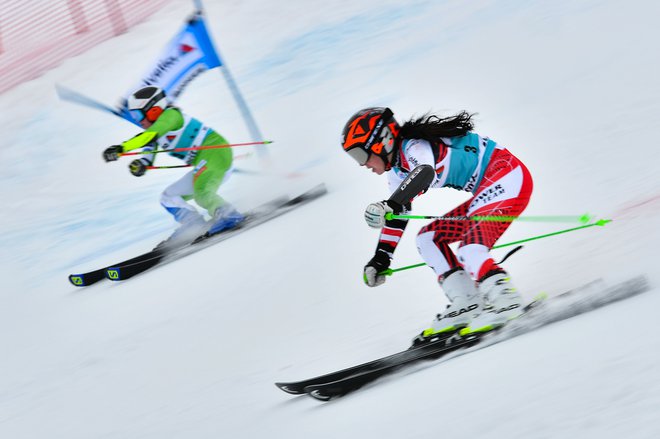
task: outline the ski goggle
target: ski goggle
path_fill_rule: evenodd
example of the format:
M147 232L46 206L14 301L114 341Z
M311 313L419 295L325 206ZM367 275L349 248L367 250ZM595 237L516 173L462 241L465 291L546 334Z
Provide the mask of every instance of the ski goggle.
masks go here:
M365 165L369 158L370 154L370 153L366 151L366 150L359 147L355 147L345 152L347 152L354 160L356 160L358 164L362 166Z
M145 115L143 111L141 110L136 110L138 109L134 110L129 110L129 113L132 119L137 122L141 122L145 117Z
M139 103L140 108L128 109L131 116L136 122L140 122L146 118L149 122L155 122L158 117L163 113L163 109L155 105L165 98L165 93L161 91L147 99L146 98L142 98L136 95L136 97L140 98ZM150 108L145 112L142 108Z
M129 113L132 119L139 123L146 118L150 122L155 122L162 113L163 109L156 106L149 109L146 113L139 109L129 110Z

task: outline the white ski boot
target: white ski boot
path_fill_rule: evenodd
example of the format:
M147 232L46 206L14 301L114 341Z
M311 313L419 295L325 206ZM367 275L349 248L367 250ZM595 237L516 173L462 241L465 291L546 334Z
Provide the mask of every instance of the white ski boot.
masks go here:
M202 215L197 212L186 209L185 214L179 215L178 221L180 224L178 228L164 241L159 244L156 248L167 249L172 249L191 242L199 236L205 233L208 226Z
M431 327L425 330L419 335L413 339L413 346L427 342L437 338L450 335L460 329L469 326L473 319L482 312L483 304L482 299L476 287L474 282L466 272L462 269L457 269L444 277L440 284L450 302L444 312L437 315L433 321Z
M523 311L523 299L515 287L511 284L510 279L507 273L501 271L497 271L492 274L487 274L479 283L478 288L486 304L482 313L471 322L468 328L461 331L461 335L477 332L486 332L505 325L508 321L519 317Z

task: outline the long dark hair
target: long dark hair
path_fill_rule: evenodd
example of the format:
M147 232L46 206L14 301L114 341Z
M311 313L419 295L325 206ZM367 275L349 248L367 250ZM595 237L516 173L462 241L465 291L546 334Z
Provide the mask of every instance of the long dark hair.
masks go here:
M474 124L472 120L473 114L463 111L455 115L443 118L428 113L418 118L414 118L404 123L399 134L399 138L418 139L422 139L433 142L438 140L442 137L456 137L465 135L469 131L474 130Z

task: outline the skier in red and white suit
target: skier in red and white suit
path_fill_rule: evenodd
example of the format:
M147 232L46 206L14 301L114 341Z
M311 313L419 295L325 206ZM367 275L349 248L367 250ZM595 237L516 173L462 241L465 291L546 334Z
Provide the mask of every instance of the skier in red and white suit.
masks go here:
M401 214L410 210L412 200L429 189L447 187L471 192L473 197L444 216L458 218L436 220L423 227L417 235L418 249L423 259L434 271L450 303L446 309L434 319L431 326L418 337L420 341L462 329L469 332L484 332L500 326L521 314L524 300L511 283L509 275L494 261L489 251L511 223L510 219L504 221L459 219L469 216L519 216L528 204L533 186L531 175L523 163L502 146L473 132L472 115L465 112L446 118L428 115L406 122L400 127L389 108L368 108L358 112L349 119L342 133L342 147L360 164L380 175L387 172L391 194L390 199L370 204L365 211L365 219L370 226L382 229L374 257L364 267L364 282L372 287L384 284L386 276L381 273L389 267L393 254L407 224L406 219L386 219L388 213ZM448 246L460 241L456 255Z

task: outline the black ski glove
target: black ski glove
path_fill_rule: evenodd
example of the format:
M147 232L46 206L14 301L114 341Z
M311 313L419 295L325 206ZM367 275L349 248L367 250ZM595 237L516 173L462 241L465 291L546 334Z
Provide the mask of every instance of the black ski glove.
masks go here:
M116 161L123 152L123 147L120 145L113 145L104 150L103 155L104 160L107 162Z
M142 176L146 173L147 167L152 164L146 159L142 158L138 159L132 161L129 165L129 169L132 174L137 177Z
M386 276L380 273L389 268L391 260L390 256L385 252L381 250L378 250L372 259L368 262L364 268L363 277L365 284L370 287L375 287L384 284L386 280Z

